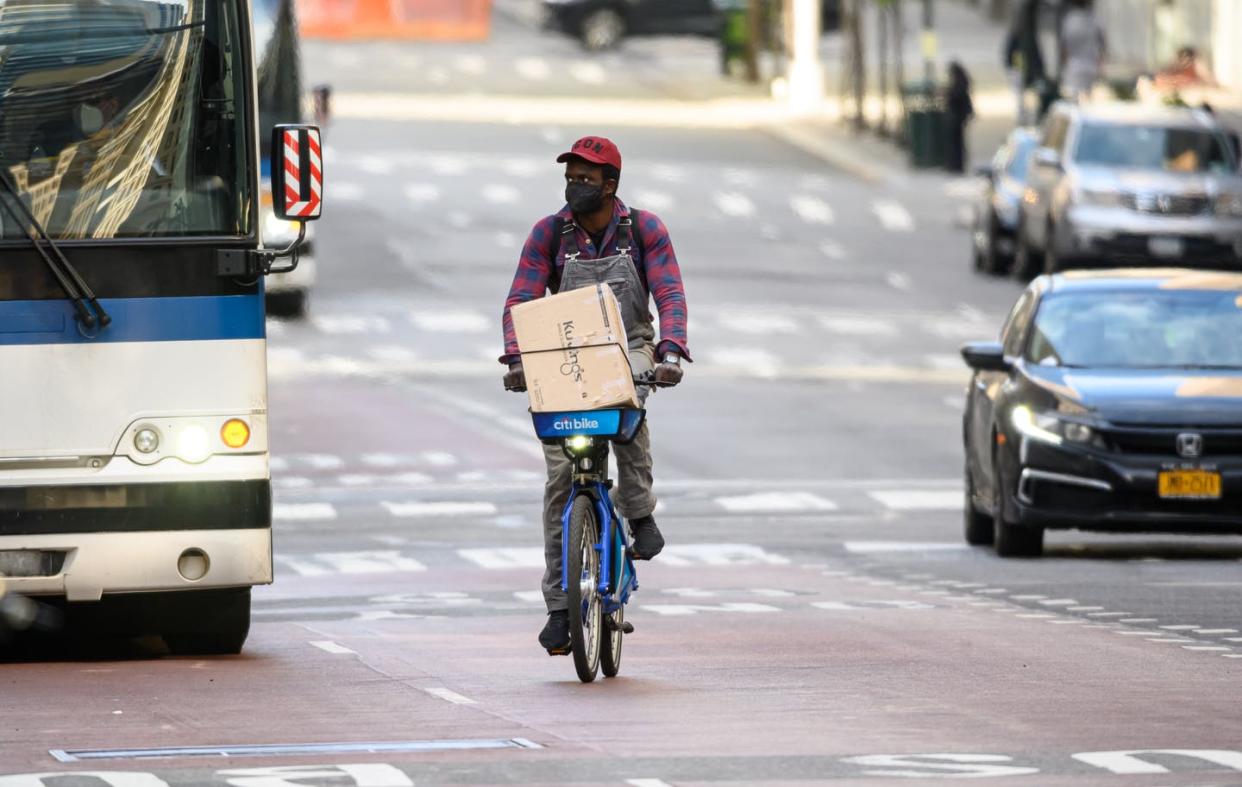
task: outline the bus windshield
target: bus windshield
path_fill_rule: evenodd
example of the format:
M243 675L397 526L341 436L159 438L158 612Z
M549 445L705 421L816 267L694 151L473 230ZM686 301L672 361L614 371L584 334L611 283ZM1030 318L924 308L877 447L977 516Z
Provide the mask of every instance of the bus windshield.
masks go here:
M235 0L0 0L0 171L14 186L53 239L92 239L250 235L252 220L251 152L247 141L243 51L247 50ZM25 238L27 228L16 225L9 211L0 211L0 239ZM0 200L13 198L0 189Z

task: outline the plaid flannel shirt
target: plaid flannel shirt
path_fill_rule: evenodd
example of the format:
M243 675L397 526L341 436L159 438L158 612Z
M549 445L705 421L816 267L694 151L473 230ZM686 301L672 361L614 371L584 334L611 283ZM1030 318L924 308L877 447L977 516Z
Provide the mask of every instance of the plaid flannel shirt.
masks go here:
M689 360L687 329L688 312L678 261L666 227L656 215L645 210L640 213L642 225L636 234L641 237L643 247L636 260L641 278L656 303L660 326L660 340L657 350L657 359L671 351ZM567 206L558 213L544 218L534 226L524 246L515 276L506 301L502 318L505 352L500 361L506 364L519 360L520 356L509 310L515 305L541 297L546 293L553 265L558 273L563 269L563 252L556 261L550 259L556 218L572 222L572 214ZM617 227L620 219L629 209L618 199L615 203L613 219L605 232L602 249L595 249L588 234L580 228L576 231L581 261L617 255Z

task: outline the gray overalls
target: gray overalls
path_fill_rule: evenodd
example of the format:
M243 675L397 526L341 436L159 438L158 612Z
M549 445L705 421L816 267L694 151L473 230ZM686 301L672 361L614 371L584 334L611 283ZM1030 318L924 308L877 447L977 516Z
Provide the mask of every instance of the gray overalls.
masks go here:
M616 232L618 255L596 259L580 259L576 223L568 222L563 229L561 251L564 262L558 292L607 282L617 298L626 327L630 361L634 375L641 375L654 368L655 331L648 305L648 292L638 272L631 251L633 244L632 219L627 214L619 220ZM567 598L561 589L562 525L561 518L571 485L572 465L559 446L544 445L548 474L544 502L545 575L543 581L543 591L548 611L567 609ZM614 499L619 514L627 520L648 516L655 510L656 499L652 491L653 478L649 431L645 422L633 442L627 445L613 445L619 481ZM641 386L637 391L644 402L651 389Z

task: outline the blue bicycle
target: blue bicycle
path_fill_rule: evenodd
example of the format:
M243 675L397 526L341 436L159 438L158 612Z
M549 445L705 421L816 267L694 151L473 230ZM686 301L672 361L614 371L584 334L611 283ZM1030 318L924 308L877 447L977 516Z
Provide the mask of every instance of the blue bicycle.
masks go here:
M592 682L601 668L606 677L615 677L620 670L623 636L633 631L633 626L625 621L625 605L639 586L624 526L610 499L611 480L607 478L611 443L632 441L645 419L645 409L616 409L575 412L532 413L536 432L541 441L560 444L573 464L572 488L562 516L562 589L567 593L572 657L581 682Z

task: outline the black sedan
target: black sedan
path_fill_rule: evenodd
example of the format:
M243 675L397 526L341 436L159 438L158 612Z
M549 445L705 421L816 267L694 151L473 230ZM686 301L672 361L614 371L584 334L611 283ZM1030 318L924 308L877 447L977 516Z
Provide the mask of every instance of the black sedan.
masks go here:
M1045 528L1168 533L1242 533L1242 274L1156 269L1064 273L1035 279L1015 305L997 342L970 343L961 352L973 372L964 419L966 508L965 537L973 545L993 544L1001 556L1035 556L1041 553Z
M989 165L979 169L977 173L985 179L985 185L974 211L974 221L972 231L972 253L975 270L999 276L1008 273L1014 257L1022 202L1026 188L1031 159L1038 142L1037 130L1032 128L1020 128L1012 131Z

